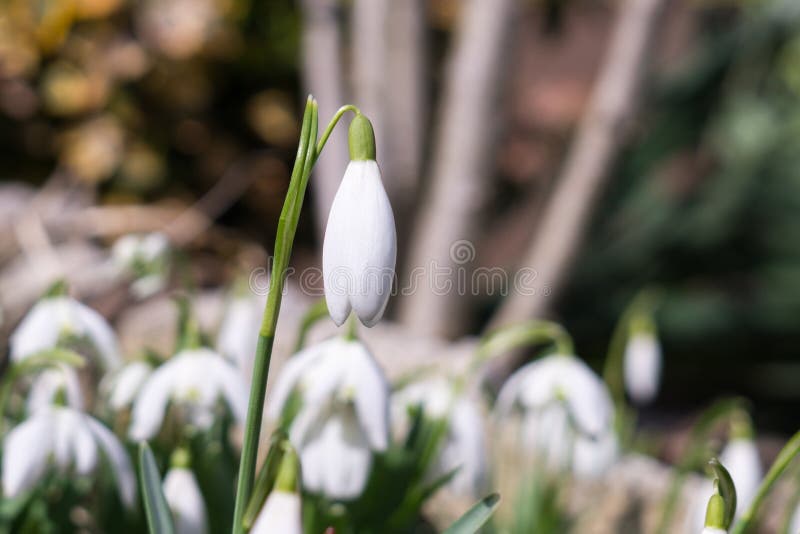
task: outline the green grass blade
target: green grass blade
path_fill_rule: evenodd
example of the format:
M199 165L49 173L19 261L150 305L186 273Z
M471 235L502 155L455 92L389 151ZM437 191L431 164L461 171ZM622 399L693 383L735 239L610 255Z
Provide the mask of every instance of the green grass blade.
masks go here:
M500 500L499 494L493 493L477 503L442 533L445 534L473 534L479 530L492 516Z
M139 448L139 472L145 511L150 534L175 534L171 514L163 493L161 479L153 454L147 442L142 441Z

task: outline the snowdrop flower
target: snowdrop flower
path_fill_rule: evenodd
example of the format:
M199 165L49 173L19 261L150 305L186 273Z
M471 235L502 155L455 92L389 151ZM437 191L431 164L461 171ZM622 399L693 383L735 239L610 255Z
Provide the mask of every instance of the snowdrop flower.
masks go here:
M67 338L77 338L88 343L106 368L113 369L121 363L120 352L115 335L111 327L99 313L79 302L66 296L59 295L45 297L35 304L11 335L10 341L11 357L13 361L19 362L39 352L58 347Z
M393 395L392 405L395 422L407 419L408 408L420 405L425 416L434 420L449 420L447 434L428 476L433 480L457 468L457 472L450 482L449 487L455 494L469 496L479 495L485 490L488 474L486 443L484 439L485 431L479 408L474 401L465 395L458 395L452 381L439 377L411 384Z
M218 352L233 361L247 378L252 374L252 367L257 345L258 335L264 307L261 299L255 298L249 294L233 297L228 305L218 331L216 347Z
M66 474L72 469L80 476L90 475L97 467L99 458L98 449L102 450L113 470L121 500L129 508L134 508L136 501L136 479L126 451L113 433L92 417L71 408L54 406L37 410L29 418L11 430L4 440L2 464L2 481L4 496L13 498L33 488L47 472L51 456L56 470Z
M107 397L109 405L113 411L119 411L129 406L134 400L142 386L153 371L153 367L149 364L143 361L133 361L126 364L120 369L108 376L101 384L101 389Z
M188 465L188 456L184 451L178 450L173 456L172 466L163 481L163 493L172 514L176 534L204 534L208 532L208 527L206 507L197 480ZM179 460L175 460L177 456Z
M115 242L111 252L112 259L119 269L130 273L136 276L136 280L131 284L131 290L136 297L145 298L160 291L166 284L170 250L168 238L163 233L155 232L148 234L130 234L122 237Z
M579 475L599 475L616 459L617 446L612 427L613 417L613 405L609 392L600 378L580 360L574 356L554 355L537 360L522 367L512 375L500 391L496 406L496 413L501 417L507 417L517 410L522 414L522 436L525 446L535 449L548 466L555 469L571 468Z
M224 399L236 419L240 422L244 421L247 409L248 387L237 370L221 356L207 348L185 350L177 354L153 372L141 388L133 404L131 425L128 436L135 441L147 440L155 436L160 428L170 401L177 402L189 409L189 418L194 425L200 428L208 428L213 422L213 410L220 397Z
M302 534L303 530L301 509L302 501L297 486L297 460L295 452L290 450L285 453L280 466L273 491L269 494L251 529L249 534L271 534L275 533L288 534Z
M749 506L756 494L764 474L757 447L748 430L748 435L734 436L723 449L720 455L720 461L728 470L734 483L737 494L737 517Z
M84 406L80 383L77 373L74 369L65 365L60 365L56 367L44 370L35 377L31 386L26 402L28 412L32 413L40 409L51 407L61 392L65 394L66 405L81 412Z
M377 323L382 316L390 295L396 260L396 231L392 209L387 195L382 184L380 170L375 159L374 133L368 119L359 113L350 124L350 161L331 207L323 242L323 268L325 296L331 318L338 325L344 324L352 309L363 324L369 327Z
M624 356L624 379L626 389L632 400L638 404L644 405L652 401L655 397L659 387L662 363L662 354L660 344L653 333L642 331L633 334L629 339L626 346Z
M305 349L291 358L283 368L267 406L268 417L278 420L291 396L296 393L302 406L291 424L289 431L290 440L299 453L303 469L303 482L306 489L323 494L334 499L351 499L361 494L370 471L373 451L384 451L388 445L388 421L389 387L381 370L364 345L358 341L337 337Z

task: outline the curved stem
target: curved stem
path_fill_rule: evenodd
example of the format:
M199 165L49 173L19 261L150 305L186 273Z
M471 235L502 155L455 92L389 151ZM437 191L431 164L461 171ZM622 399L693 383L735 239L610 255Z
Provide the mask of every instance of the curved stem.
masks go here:
M315 162L317 156L322 150L335 127L339 121L346 112L351 111L357 114L361 114L360 110L356 106L347 104L341 107L334 115L328 125L325 129L316 146L316 153L314 160Z
M550 342L559 354L572 354L574 350L572 339L566 330L560 325L554 322L541 320L532 320L502 328L491 333L482 339L469 369L473 370L493 358L500 355L516 349Z
M318 152L315 144L318 133L318 112L316 102L309 96L304 113L299 145L285 201L278 223L271 282L259 333L252 378L242 448L232 530L236 534L242 534L244 530L243 518L253 487L265 396L272 350L289 260L310 172Z
M325 299L321 298L309 308L303 317L298 332L298 337L295 344L294 353L296 353L303 349L306 343L308 333L312 326L320 320L328 315L327 303Z

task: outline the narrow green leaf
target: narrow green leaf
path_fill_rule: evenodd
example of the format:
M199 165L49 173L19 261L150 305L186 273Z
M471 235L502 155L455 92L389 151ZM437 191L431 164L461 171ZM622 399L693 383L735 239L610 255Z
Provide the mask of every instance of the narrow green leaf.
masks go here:
M271 437L270 446L268 450L267 456L256 478L250 500L245 510L243 518L244 529L249 530L254 522L275 482L277 472L285 451L283 444L287 438L285 431L278 429Z
M727 530L733 521L737 505L737 496L735 486L728 470L715 458L709 461L709 465L713 470L719 482L719 487L720 493L725 503L725 521L724 525Z
M170 511L163 493L161 479L153 454L147 442L142 441L139 448L139 470L141 489L150 534L175 534Z
M493 493L477 503L442 533L445 534L473 534L479 530L490 518L493 514L500 500L499 494Z

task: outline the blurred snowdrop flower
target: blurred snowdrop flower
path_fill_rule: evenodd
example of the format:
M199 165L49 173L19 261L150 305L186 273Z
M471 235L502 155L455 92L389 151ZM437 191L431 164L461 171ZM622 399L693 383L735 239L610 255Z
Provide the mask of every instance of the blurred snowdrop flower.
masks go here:
M662 354L660 345L654 333L647 331L641 331L633 334L629 339L626 346L624 356L624 375L625 387L632 400L636 403L642 405L650 403L657 394L660 382L662 363Z
M269 494L250 531L251 534L271 534L275 533L288 534L303 534L302 515L302 500L297 487L297 472L299 468L295 452L291 449L286 451L280 465L273 491Z
M27 409L30 414L42 408L49 408L55 403L62 392L67 406L79 411L83 410L84 404L78 375L74 369L65 365L59 366L42 371L33 380L27 399Z
M791 518L789 526L789 532L800 532L800 506L798 506L794 512Z
M337 337L305 349L288 360L281 371L267 407L268 417L278 421L292 398L299 400L300 408L289 429L290 440L300 454L304 486L308 490L321 493L333 499L352 499L361 494L370 471L373 451L384 451L388 445L388 431L389 387L381 369L361 342Z
M720 461L728 470L735 485L737 496L737 508L736 513L737 517L750 505L757 492L764 474L758 450L754 440L748 431L747 435L735 435L723 449L720 455Z
M121 270L131 274L136 277L131 286L131 291L137 298L145 298L154 294L163 289L166 284L168 275L170 248L168 238L163 233L156 232L148 234L130 234L122 237L115 242L111 252L113 262Z
M359 113L350 124L350 161L331 207L323 243L323 272L325 296L331 318L338 325L342 325L353 310L364 325L371 327L381 319L390 295L395 270L396 252L396 231L392 209L381 180L381 173L375 158L374 134L368 119Z
M101 384L101 389L104 393L112 410L117 411L121 410L129 406L134 400L142 386L153 371L153 367L149 364L143 361L132 361L105 378Z
M131 426L129 430L129 436L133 441L147 440L155 436L161 427L168 405L172 401L187 409L188 416L192 424L202 429L210 427L214 418L214 409L219 399L224 399L234 417L240 422L244 421L247 409L248 387L235 367L218 354L207 348L183 350L156 369L147 379L137 395L133 405Z
M67 296L58 295L45 297L38 301L23 319L10 337L10 348L12 361L19 362L37 353L63 345L67 345L79 352L85 353L86 344L99 359L101 365L109 369L117 367L121 362L120 353L116 337L111 327L98 312Z
M63 474L74 470L77 475L88 475L94 471L98 464L100 449L106 457L114 473L121 501L129 508L134 508L136 501L136 479L125 449L112 432L92 417L81 412L67 407L52 406L38 409L26 420L11 430L4 440L2 464L3 468L2 477L4 496L13 498L33 488L47 472L51 457L56 469Z
M572 469L578 476L600 476L617 458L617 442L613 432L613 403L604 382L577 357L561 355L551 355L527 364L514 373L502 387L495 407L498 417L505 418L516 412L521 412L521 429L524 445L538 451L541 460L552 469Z
M216 348L218 352L235 363L247 378L251 377L253 363L264 306L263 300L254 297L250 292L242 295L236 295L229 302L218 330Z
M173 454L172 466L165 477L163 483L163 493L173 517L176 534L204 534L208 532L208 526L206 506L196 478L189 467L189 458L186 452L180 449Z
M411 384L394 394L392 398L393 421L399 422L407 419L408 408L420 406L425 417L434 420L449 420L446 436L428 475L430 479L434 480L457 468L457 472L448 485L455 494L467 496L481 495L486 488L488 473L487 459L488 455L484 438L485 430L479 407L470 397L457 393L454 382L441 377L436 377Z

